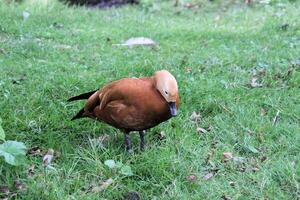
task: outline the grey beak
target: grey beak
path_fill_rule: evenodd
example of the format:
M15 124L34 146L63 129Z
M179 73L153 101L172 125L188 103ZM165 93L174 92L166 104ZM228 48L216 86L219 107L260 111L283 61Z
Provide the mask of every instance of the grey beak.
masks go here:
M169 102L169 106L171 115L173 117L177 116L177 113L176 102Z

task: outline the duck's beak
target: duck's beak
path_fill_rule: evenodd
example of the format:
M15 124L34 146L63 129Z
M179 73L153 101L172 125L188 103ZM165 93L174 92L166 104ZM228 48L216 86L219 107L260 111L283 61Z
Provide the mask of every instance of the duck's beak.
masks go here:
M177 113L176 102L169 102L169 106L171 115L173 117L177 116Z

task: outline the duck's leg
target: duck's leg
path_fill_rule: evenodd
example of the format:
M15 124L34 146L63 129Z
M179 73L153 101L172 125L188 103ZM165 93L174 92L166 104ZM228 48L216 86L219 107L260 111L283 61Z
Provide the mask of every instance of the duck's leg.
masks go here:
M127 152L132 153L133 153L132 144L130 139L129 132L126 131L124 134L125 141L125 145Z
M143 151L144 151L145 146L145 142L144 137L146 131L144 129L143 131L139 131L140 139L140 150Z

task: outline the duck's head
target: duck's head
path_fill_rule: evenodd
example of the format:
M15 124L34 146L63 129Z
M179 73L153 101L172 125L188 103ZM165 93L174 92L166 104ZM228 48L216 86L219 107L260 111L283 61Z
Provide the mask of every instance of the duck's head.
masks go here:
M178 89L177 82L173 75L169 72L166 70L163 70L155 72L154 79L155 77L156 88L168 103L169 104L170 112L172 116L176 116L177 114L176 100L178 95Z

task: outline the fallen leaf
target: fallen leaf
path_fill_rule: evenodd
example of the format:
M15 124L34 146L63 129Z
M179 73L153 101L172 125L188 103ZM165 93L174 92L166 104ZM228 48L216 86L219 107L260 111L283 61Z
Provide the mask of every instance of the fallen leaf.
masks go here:
M239 163L243 163L244 162L244 158L242 157L233 157L233 161Z
M230 200L232 199L224 195L220 197L222 198L220 199L225 200Z
M104 134L100 136L99 135L98 139L102 144L105 143L106 143L110 140L110 136L108 134Z
M134 191L130 192L128 192L124 200L140 200L141 198L139 193Z
M223 155L226 159L230 159L229 160L233 158L233 156L231 152L224 152Z
M112 178L107 179L106 181L102 182L100 186L93 186L88 190L91 192L97 193L102 191L108 188L109 186L110 185L114 182Z
M25 190L26 188L25 184L20 180L15 180L14 183L15 188L18 190Z
M203 177L204 180L208 180L214 176L215 176L215 173L214 172L210 172Z
M200 7L196 4L191 3L188 3L184 4L184 7L189 8L187 9L196 8Z
M286 23L286 24L281 25L280 28L281 30L286 31L289 27L290 25Z
M41 150L38 146L34 146L27 151L27 155L34 156L39 155L37 156L42 156L42 154Z
M43 158L43 163L44 167L46 167L50 165L53 159L54 151L53 149L49 149L47 153Z
M60 23L56 22L52 23L54 24L51 24L50 28L55 28L60 29L64 27L64 25Z
M28 168L27 172L27 176L30 178L32 178L34 174L35 165L33 165L29 168Z
M197 130L197 131L199 134L203 134L208 133L206 132L208 131L203 128L198 127Z
M5 185L1 185L3 186L0 186L0 196L4 196L9 194L9 187Z
M255 172L259 171L259 168L255 167L251 169L253 170L251 171Z
M188 73L192 72L192 68L188 67L187 68L186 66L185 71Z
M17 195L17 193L15 192L11 193L10 192L9 199L16 199Z
M188 181L191 182L196 182L198 178L196 175L189 175L187 178Z
M257 77L253 77L251 80L250 86L253 88L262 87L263 85L257 82L258 78Z
M68 50L72 48L72 46L64 44L57 44L59 45L54 45L54 47L60 50Z
M22 14L23 16L23 20L27 20L29 18L30 14L29 12L25 11L24 10Z
M291 76L294 70L294 68L292 67L288 69L286 76Z
M266 116L267 115L267 111L263 108L260 109L261 116Z
M153 39L142 37L137 37L135 38L131 38L126 41L122 44L113 44L116 46L126 46L130 47L142 45L143 46L155 46L158 44L152 40Z
M210 126L206 129L208 132L213 130L213 126L212 125L208 125Z
M158 135L158 139L161 140L167 139L166 138L166 136L165 131L161 131Z
M191 120L196 122L200 121L201 116L200 113L198 113L195 111L194 110L190 117Z
M26 80L28 78L24 75L19 78L14 78L11 80L12 84L19 84L17 85L21 84L21 82Z
M261 162L263 162L267 160L267 157L266 156L262 156L260 159Z
M219 21L221 19L220 15L217 15L214 19L214 21Z

